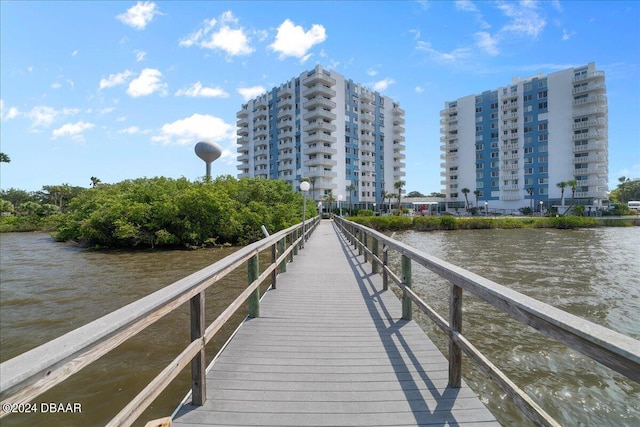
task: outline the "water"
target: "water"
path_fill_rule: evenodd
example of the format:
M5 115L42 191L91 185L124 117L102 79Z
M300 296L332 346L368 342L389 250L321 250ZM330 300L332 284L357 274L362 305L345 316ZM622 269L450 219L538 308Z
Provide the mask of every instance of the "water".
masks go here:
M113 251L101 252L83 249L73 245L55 242L45 233L6 233L0 235L0 359L4 361L57 337L174 282L232 253L235 249L229 248L192 251ZM2 426L93 426L103 425L119 411L188 344L190 335L189 308L186 304L64 382L37 398L35 402L80 403L83 411L75 414L15 415L2 418ZM206 321L210 322L246 287L247 279L246 269L241 268L206 292ZM158 398L137 424L142 426L149 420L170 415L190 387L190 374L185 372ZM208 360L212 358L247 312L242 310L207 346Z
M559 308L640 340L640 268L637 258L640 227L570 231L562 230L478 230L422 233L408 232L396 234L398 239L419 249ZM53 241L44 233L10 233L0 235L0 360L4 361L142 297L228 255L233 249L189 251L96 252ZM465 293L464 300L464 332L484 354L564 425L605 426L640 426L640 386L520 324ZM186 305L41 397L36 402L81 402L83 413L5 417L2 426L36 426L40 425L93 426L103 425L112 417L185 347L189 339L189 313ZM504 425L528 425L501 391L465 360L464 377ZM429 272L414 265L414 287L422 297L446 318L448 303L448 285ZM246 268L236 273L207 292L207 323L211 321L246 285ZM189 372L184 372L139 420L138 426L152 419L170 415L189 387ZM447 340L423 314L414 317L444 352ZM209 360L244 316L244 311L217 336L207 349Z
M572 230L521 229L517 230L478 230L422 233L414 232L398 233L396 238L418 249L490 279L510 288L573 314L640 340L640 265L638 258L639 227ZM605 426L640 426L640 385L625 378L509 317L467 293L464 296L463 331L482 352L551 415L564 425ZM464 377L504 425L529 425L514 406L498 388L491 383L465 359ZM418 294L447 319L449 283L414 263L412 275L414 286ZM447 339L424 314L414 317L447 355Z

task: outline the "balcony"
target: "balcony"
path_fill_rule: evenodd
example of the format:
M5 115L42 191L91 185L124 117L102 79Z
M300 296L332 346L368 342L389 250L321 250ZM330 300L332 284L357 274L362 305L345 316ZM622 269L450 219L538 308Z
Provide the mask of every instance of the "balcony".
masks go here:
M330 120L336 120L336 114L329 110L325 110L324 108L316 108L315 110L311 110L303 115L303 120L311 120L315 118Z
M598 128L602 128L606 126L607 121L603 118L598 118L600 119L594 119L583 121L578 122L573 124L572 126L573 130L575 130L592 127Z
M598 140L602 140L607 138L607 132L602 131L600 132L595 132L581 133L572 135L572 141L589 140L593 139Z
M576 95L577 94L585 93L594 91L601 92L605 92L606 88L606 86L604 82L600 82L602 83L595 83L584 85L579 86L572 89L572 94Z
M607 99L606 95L593 95L587 97L576 99L573 100L572 104L575 108L575 106L586 105L593 103L606 103Z
M306 87L309 87L320 84L329 86L333 86L336 84L336 80L323 70L318 71L314 70L314 71L309 72L306 76L301 79L301 84Z
M520 189L520 188L519 184L512 184L510 185L504 185L500 186L500 190L503 191L519 191Z
M589 108L581 109L577 110L572 113L572 117L575 118L586 116L594 115L597 116L601 116L607 113L607 108L605 107L591 107L593 108Z
M336 103L330 99L322 96L316 96L309 99L302 104L304 109L310 109L318 107L324 107L330 109L336 109Z
M322 166L337 166L337 160L324 158L324 156L316 156L316 158L310 159L304 161L303 164L305 167Z
M315 143L328 143L333 144L337 142L337 137L321 132L317 132L311 134L304 138L304 142L308 144Z
M392 110L394 116L403 116L405 115L405 111L401 108L398 106L394 106Z
M508 154L504 155L504 154L500 156L501 161L502 160L513 160L518 159L520 158L518 154Z
M508 100L515 100L518 98L518 94L517 91L509 91L506 95L502 95L499 99L503 101Z
M397 125L403 125L405 124L405 120L404 117L394 117L392 122L394 126Z
M443 110L441 110L440 115L443 116L455 114L457 114L457 106L452 106L447 108L446 108Z
M238 112L237 111L236 117L239 119L243 118L247 118L249 113L248 108L245 104L242 109Z
M367 103L373 102L374 97L372 93L368 91L364 90L360 93L360 99L364 102L369 102Z
M394 160L397 159L406 159L406 155L404 153L398 152L394 152L393 154Z
M607 147L606 146L604 142L600 141L601 142L595 141L591 141L586 144L574 145L573 150L574 154L575 152L592 151L605 151Z
M236 124L238 128L239 127L248 127L250 122L249 121L247 118L242 118L238 120Z
M264 118L256 118L258 119L254 120L253 125L255 127L263 126L267 126L268 124L268 119L267 121L266 116L265 114Z
M308 124L303 127L303 131L310 133L315 131L318 132L324 131L327 132L335 132L337 129L336 125L329 123L321 121L316 121Z
M237 143L240 145L245 145L249 143L249 139L248 136L243 136L237 139Z
M291 108L282 108L284 109L279 109L277 112L277 117L280 119L285 119L293 116L293 109Z
M283 140L288 138L292 140L295 135L292 128L288 128L287 130L282 130L277 136L279 140Z
M580 82L582 81L595 79L602 78L605 76L604 71L596 71L576 76L575 75L572 81L573 82Z
M508 163L510 164L502 164L500 168L501 170L506 171L519 170L520 168L518 164Z
M325 155L325 154L330 155L337 155L337 149L336 149L322 145L317 145L315 146L309 147L304 149L303 152L304 155L318 154Z
M237 129L237 135L242 137L243 136L247 136L248 138L249 132L249 128L247 127L239 127L241 128Z
M318 170L309 170L306 174L307 177L330 178L336 178L337 176L337 172L330 171L326 171L322 169ZM320 187L318 181L316 181L315 186L316 186L316 190L319 188L327 188L325 187ZM326 184L331 184L328 182L326 182Z
M254 129L254 136L256 137L265 136L263 137L268 137L268 131L267 127L260 127L262 128Z
M522 200L523 198L521 194L512 192L507 192L509 193L501 194L500 196L500 200L505 201L507 201Z
M405 132L405 128L401 126L394 125L393 128L394 135L395 134L403 134Z
M243 163L247 163L249 160L249 155L247 154L242 154L237 157L237 161Z
M238 177L238 179L246 178L250 178L250 175L248 169L242 169L242 165L238 165L237 168L242 171L242 172L237 175Z
M360 105L360 111L369 113L373 111L374 109L374 105L370 103L365 102L361 102Z
M510 143L506 144L503 144L502 149L505 150L513 150L521 148L519 144L517 143Z
M406 141L405 140L405 136L400 134L394 134L393 137L394 144L402 142Z
M371 123L374 122L375 118L375 117L372 113L368 112L363 112L362 110L360 114L360 118L363 122L364 121Z
M375 129L374 126L369 123L361 122L359 126L361 131L374 132Z
M516 112L505 112L502 116L501 118L502 120L517 119L518 117L518 113Z
M588 163L597 163L606 161L606 156L602 155L588 155L590 156L574 157L573 159L573 163L575 164Z
M286 106L293 105L293 98L289 97L285 97L287 98L280 98L276 104L278 108L282 108Z
M279 88L277 93L279 97L287 97L292 98L294 95L294 88L289 86L290 85L284 85Z
M516 102L508 102L510 103L502 104L501 107L502 111L513 109L517 109L518 107L518 103Z
M501 127L501 130L505 130L516 129L520 126L519 125L517 121L515 122L512 121Z
M321 84L317 84L310 87L303 92L303 96L308 99L310 99L314 97L321 96L325 97L332 98L336 96L336 91L327 86Z

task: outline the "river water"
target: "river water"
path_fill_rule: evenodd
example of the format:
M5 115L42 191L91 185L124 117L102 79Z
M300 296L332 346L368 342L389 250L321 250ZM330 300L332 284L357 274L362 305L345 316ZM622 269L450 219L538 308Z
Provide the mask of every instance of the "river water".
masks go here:
M421 233L413 232L397 233L396 238L419 249L559 308L640 340L640 264L638 260L639 227L629 228L604 228L573 231L529 229L513 230L478 230ZM4 361L125 305L200 269L231 253L234 249L211 249L196 251L93 251L54 241L43 233L0 233L0 360ZM640 386L497 312L484 303L464 295L464 332L479 349L563 425L604 426L640 426ZM2 426L96 426L103 425L180 352L189 341L189 317L187 305L127 342L68 380L38 398L36 402L80 403L82 413L60 414L13 415L2 419ZM502 392L466 362L464 366L464 377L504 425L528 425ZM207 291L207 322L211 322L246 285L246 269L241 269ZM448 303L448 285L430 272L414 266L413 277L414 287L423 298L446 318ZM139 426L152 419L170 415L189 387L189 372L184 372L140 418ZM208 346L208 360L214 355L244 316L243 311ZM415 318L444 352L447 340L425 316L416 314Z

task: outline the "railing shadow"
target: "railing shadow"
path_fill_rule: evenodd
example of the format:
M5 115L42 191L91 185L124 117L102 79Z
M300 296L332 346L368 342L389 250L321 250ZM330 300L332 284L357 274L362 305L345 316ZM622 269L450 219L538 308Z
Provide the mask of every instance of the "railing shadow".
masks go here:
M365 269L366 262L350 245L344 235L334 222L334 229L339 238L339 242L361 292L372 320L378 324L384 324L389 326L377 328L382 343L393 368L395 374L418 425L428 424L435 426L460 426L452 410L461 389L453 388L448 385L441 390L432 380L408 342L403 333L403 329L412 322L394 318L381 296L388 291L381 290L381 285L376 285L373 280L377 273L368 273ZM428 397L423 393L429 393L436 403L434 408L429 408ZM412 366L418 377L411 374Z

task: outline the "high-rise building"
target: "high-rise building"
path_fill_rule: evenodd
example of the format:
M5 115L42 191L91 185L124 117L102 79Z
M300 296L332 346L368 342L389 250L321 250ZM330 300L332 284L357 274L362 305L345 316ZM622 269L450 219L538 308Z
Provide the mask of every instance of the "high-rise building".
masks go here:
M461 98L445 103L445 109L441 111L441 174L447 208L463 210L471 206L512 214L524 206L540 212L574 203L585 205L589 211L599 208L607 197L608 169L608 113L604 71L597 71L593 62L583 66L521 79L515 77L510 85ZM574 181L573 185L560 186L559 184Z
M336 201L341 195L343 202L372 209L374 203L382 203L385 192L398 192L394 188L395 183L405 178L404 112L397 102L348 79L334 71L325 70L319 65L312 70L305 72L283 84L247 102L237 114L238 138L238 177L258 177L284 180L297 189L302 178L308 178L311 185L309 197L320 202L330 193Z

